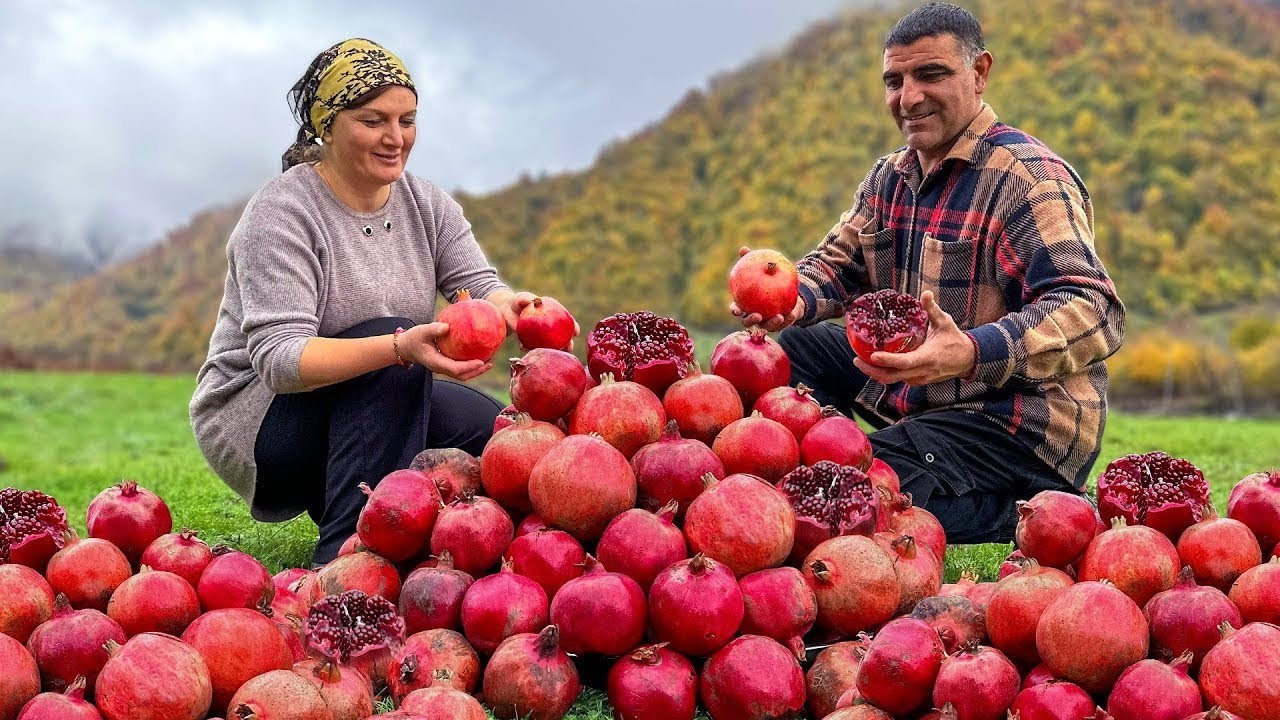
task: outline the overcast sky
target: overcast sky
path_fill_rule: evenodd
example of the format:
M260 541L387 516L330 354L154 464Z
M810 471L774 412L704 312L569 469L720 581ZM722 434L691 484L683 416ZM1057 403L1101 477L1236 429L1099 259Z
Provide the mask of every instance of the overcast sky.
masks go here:
M316 52L348 36L369 37L400 55L414 77L420 95L419 137L408 168L449 189L487 191L502 187L521 175L588 167L601 147L658 119L687 91L762 54L776 52L810 23L839 12L851 0L638 0L634 2L536 0L400 2L391 0L278 2L0 0L0 85L5 97L0 110L0 229L30 222L33 242L46 232L74 248L89 221L128 227L134 243L150 242L203 207L242 199L279 170L279 157L296 132L284 98Z

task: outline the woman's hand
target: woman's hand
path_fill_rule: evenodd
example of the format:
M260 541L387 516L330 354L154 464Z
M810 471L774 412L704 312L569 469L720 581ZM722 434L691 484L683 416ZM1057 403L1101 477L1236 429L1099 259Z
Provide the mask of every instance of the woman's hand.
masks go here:
M448 333L448 323L433 322L413 326L400 334L397 341L400 357L408 361L418 363L435 373L444 375L460 381L466 381L482 375L493 367L492 361L477 360L459 361L447 357L436 347L436 340Z
M529 292L520 292L500 291L490 295L486 298L500 309L507 323L509 334L515 335L517 325L520 315L528 305L539 296ZM575 319L573 337L577 337L580 333L580 327ZM572 338L563 350L572 352L573 346Z

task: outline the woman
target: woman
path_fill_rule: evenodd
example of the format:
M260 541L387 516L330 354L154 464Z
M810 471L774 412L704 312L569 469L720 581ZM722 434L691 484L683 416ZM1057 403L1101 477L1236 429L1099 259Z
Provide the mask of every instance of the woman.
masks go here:
M437 291L451 300L464 288L499 307L512 330L520 311L535 296L514 292L503 284L480 250L459 205L437 186L403 171L415 139L416 90L401 61L381 46L364 39L350 39L321 52L289 94L300 128L297 140L283 156L284 173L266 184L249 202L227 245L228 273L215 329L189 410L197 441L212 469L247 501L256 520L283 521L307 511L320 528L314 563L329 562L352 533L365 498L358 484L375 485L386 473L408 466L416 453L428 447L457 447L479 455L502 406L479 391L434 376L468 380L491 369L490 361L451 361L434 344L449 329L433 321Z

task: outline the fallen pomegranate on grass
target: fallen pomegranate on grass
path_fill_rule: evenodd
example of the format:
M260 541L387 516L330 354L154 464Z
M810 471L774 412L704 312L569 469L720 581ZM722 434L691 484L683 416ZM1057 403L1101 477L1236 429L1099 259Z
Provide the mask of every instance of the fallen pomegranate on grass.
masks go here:
M924 342L928 328L928 315L918 300L912 296L887 289L862 295L851 303L846 314L846 333L851 346L857 356L865 362L871 363L871 355L876 352L901 353L916 349Z

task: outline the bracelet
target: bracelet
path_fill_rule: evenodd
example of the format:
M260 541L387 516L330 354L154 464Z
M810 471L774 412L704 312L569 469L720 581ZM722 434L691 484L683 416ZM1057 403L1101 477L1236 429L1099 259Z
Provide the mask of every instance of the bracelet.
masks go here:
M404 368L411 368L414 363L403 359L399 350L398 343L398 337L406 330L402 327L397 327L393 334L393 349L395 353L397 363Z

